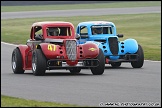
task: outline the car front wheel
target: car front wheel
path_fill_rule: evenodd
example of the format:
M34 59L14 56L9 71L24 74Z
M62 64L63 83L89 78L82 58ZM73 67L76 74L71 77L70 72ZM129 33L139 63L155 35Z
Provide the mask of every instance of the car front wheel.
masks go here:
M104 73L105 65L105 58L102 50L100 48L99 50L99 54L96 59L100 60L99 61L99 65L96 67L92 67L91 69L91 73L92 71L93 75L102 75Z
M42 49L37 49L35 50L34 51L32 57L32 70L34 75L37 76L41 76L45 75L46 67L46 59L44 55L41 50Z
M138 46L138 50L136 54L138 54L138 60L136 61L131 62L132 67L135 68L141 68L143 66L144 60L144 55L142 47L139 45Z

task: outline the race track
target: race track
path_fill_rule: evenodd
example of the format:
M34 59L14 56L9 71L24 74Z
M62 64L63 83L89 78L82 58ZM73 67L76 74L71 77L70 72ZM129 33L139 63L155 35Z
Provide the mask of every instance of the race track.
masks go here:
M137 69L133 69L129 63L123 63L120 68L116 69L107 64L104 74L97 76L93 75L89 69L83 69L79 75L71 75L69 71L65 70L57 70L47 71L45 76L34 76L31 71L26 71L25 74L13 74L11 67L11 55L13 50L16 46L11 45L1 42L1 94L11 96L37 100L57 102L72 104L84 105L91 106L99 106L99 104L106 106L109 102L115 103L119 103L116 106L122 103L147 103L147 105L161 106L161 62L145 60L143 68ZM10 13L4 17L2 12L1 15L1 19L10 17L11 19ZM146 11L141 9L140 11L136 11L136 13L140 13L140 12L144 13ZM157 11L161 14L160 6ZM122 12L123 11L119 10L117 10ZM150 11L151 13L154 11ZM32 12L31 15L28 16L32 16Z
M43 17L62 17L79 16L88 16L105 15L122 14L130 14L147 13L161 13L161 8L160 6L156 6L154 7L141 7L135 8L137 7L131 8L108 8L92 9L83 9L67 10L58 10L42 11L35 11L19 12L1 12L1 19L7 19L22 18L26 18Z

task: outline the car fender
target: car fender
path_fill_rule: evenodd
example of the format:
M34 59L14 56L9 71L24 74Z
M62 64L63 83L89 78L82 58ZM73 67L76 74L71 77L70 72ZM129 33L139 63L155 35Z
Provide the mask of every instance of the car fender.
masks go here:
M23 63L23 69L27 68L26 67L26 54L30 51L30 47L26 45L22 45L18 46L18 48L19 49L22 56L22 63L23 61L22 65Z
M57 45L48 43L43 43L39 44L38 48L40 46L41 49L43 53L47 59L54 59L58 57L56 56L60 56L64 54L62 52L61 54L59 47L61 46Z
M136 53L138 49L138 44L137 41L135 39L127 39L123 41L124 42L124 49L123 50L124 50L124 53L131 53L131 54ZM121 46L123 46L121 45ZM121 44L121 43L120 43Z
M92 41L88 41L85 43L89 43L96 44L99 48L101 44L101 42L93 41Z
M83 51L83 57L88 58L96 58L99 54L99 50L98 46L94 43L90 42L86 42L85 44L81 44Z
M102 42L92 41L88 41L85 43L91 43L96 44L98 48L102 49L102 50L104 53L103 44Z

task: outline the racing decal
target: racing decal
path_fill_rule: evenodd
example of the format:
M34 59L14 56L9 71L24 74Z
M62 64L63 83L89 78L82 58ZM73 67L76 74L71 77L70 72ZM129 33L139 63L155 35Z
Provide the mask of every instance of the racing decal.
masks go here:
M95 48L90 48L87 50L94 51L98 49Z
M48 44L48 50L53 51L57 50L56 49L56 45L52 44Z

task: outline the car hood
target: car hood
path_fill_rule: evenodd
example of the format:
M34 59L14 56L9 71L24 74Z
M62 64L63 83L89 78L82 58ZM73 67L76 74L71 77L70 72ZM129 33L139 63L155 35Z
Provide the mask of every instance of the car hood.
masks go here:
M59 44L63 43L63 39L53 39L47 38L43 41L49 43L61 43Z

